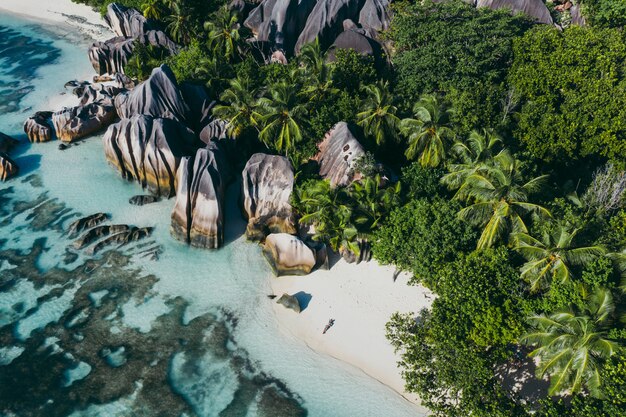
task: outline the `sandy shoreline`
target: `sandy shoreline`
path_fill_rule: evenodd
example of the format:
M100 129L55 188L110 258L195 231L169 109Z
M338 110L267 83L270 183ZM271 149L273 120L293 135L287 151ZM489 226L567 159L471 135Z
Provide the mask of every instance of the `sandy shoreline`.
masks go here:
M110 38L114 36L112 31L105 25L99 13L86 5L74 3L69 0L2 0L0 3L0 11L4 11L22 16L26 18L35 20L54 25L60 29L69 31L78 32L95 41L102 41Z
M393 281L394 267L380 265L374 261L357 265L340 260L328 271L316 271L307 276L271 277L271 284L274 294L279 296L284 293L297 294L299 299L309 300L300 315L275 303L274 310L282 330L303 341L313 350L333 357L357 367L370 376L395 390L407 399L419 406L419 398L404 391L404 383L397 365L398 357L385 336L385 324L394 312L416 312L431 305L434 295L423 286L407 286L409 274L401 274ZM331 317L336 323L325 335L321 333Z

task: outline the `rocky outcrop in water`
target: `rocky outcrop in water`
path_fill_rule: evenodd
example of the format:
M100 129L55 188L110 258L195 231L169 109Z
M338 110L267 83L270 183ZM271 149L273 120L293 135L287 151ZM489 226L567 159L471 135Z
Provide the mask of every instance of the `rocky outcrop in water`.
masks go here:
M119 248L130 243L138 241L151 235L153 228L149 227L137 228L139 227L128 227L128 229L115 234L109 233L111 234L87 250L87 253L91 255L95 254L108 247L115 245Z
M287 275L305 275L311 272L316 263L315 253L303 242L295 236L284 233L269 234L262 246L263 252L274 272L276 276Z
M244 216L248 219L246 233L247 239L260 240L270 233L285 233L296 234L295 220L290 201L294 183L294 175L292 165L286 157L256 153L249 159L242 173L242 195Z
M25 121L23 128L30 142L46 142L51 140L52 136L52 129L49 121L52 116L52 112L46 111L39 111Z
M13 177L18 173L19 169L18 165L4 152L0 152L0 180L5 181Z
M347 186L353 181L358 178L358 173L355 173L353 168L356 160L364 155L365 153L361 145L356 139L345 122L338 122L330 131L326 133L324 140L318 146L319 152L313 159L318 162L320 169L320 174L324 179L328 179L332 186Z
M515 13L523 13L535 19L537 22L547 24L553 24L553 20L548 9L542 0L476 0L476 7L487 7L495 10L498 9L509 9Z
M177 174L177 182L176 199L171 218L171 234L177 239L196 247L216 249L222 246L224 241L224 192L229 178L229 174L224 155L215 143L211 143L205 148L198 149L194 156L182 158Z
M58 139L64 142L73 142L93 134L107 127L115 119L116 115L115 107L110 99L100 99L85 105L62 109L52 114L52 122Z
M94 227L108 220L109 216L105 213L96 213L91 215L83 217L73 222L68 228L67 232L69 237L72 238L82 232L86 230Z
M105 225L97 226L93 228L88 231L73 243L73 247L76 249L81 249L102 238L112 235L131 230L130 226L122 224L116 225Z
M123 119L131 117L135 115L148 115L157 118L167 118L177 120L181 122L186 122L190 111L189 107L185 101L174 75L167 65L163 65L154 69L147 80L128 92L120 94L115 98L115 104L119 117Z
M153 194L158 196L171 197L176 193L176 173L182 158L192 154L196 147L196 138L192 131L180 123L171 119L155 118L144 115L137 115L119 122L110 126L103 138L104 150L107 161L126 179L136 181Z
M150 195L138 195L131 197L129 200L129 204L134 205L141 206L154 203L160 201L160 198L156 196Z
M10 136L0 132L0 152L8 153L13 147L17 145L18 141Z

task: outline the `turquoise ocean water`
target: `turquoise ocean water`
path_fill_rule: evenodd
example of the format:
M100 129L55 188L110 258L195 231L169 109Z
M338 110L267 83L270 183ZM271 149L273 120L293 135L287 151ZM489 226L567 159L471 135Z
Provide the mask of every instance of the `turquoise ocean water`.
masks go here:
M277 327L268 298L270 274L257 245L245 242L241 235L245 228L236 203L237 189L229 189L227 246L214 252L190 249L169 237L169 219L173 199L142 207L128 205L129 197L143 193L138 185L125 182L105 163L100 137L92 137L62 152L55 141L43 144L22 144L12 155L22 170L19 177L0 185L0 415L35 416L373 416L420 416L418 409L394 392L351 366L315 352ZM78 34L47 27L13 16L0 13L0 131L25 140L20 126L32 112L45 109L50 99L64 92L63 83L92 73L86 54L87 41ZM133 245L92 254L72 248L64 229L78 216L104 211L111 215L111 222L155 227L152 237Z

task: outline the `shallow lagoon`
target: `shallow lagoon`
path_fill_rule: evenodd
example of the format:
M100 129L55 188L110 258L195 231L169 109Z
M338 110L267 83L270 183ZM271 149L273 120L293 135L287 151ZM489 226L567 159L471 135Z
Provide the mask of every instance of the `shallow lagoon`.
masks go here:
M169 237L169 221L172 199L142 207L128 205L129 197L143 193L138 185L124 182L105 162L99 137L94 137L64 151L57 150L58 142L22 146L12 154L22 170L18 178L0 185L0 414L14 412L18 415L129 415L271 416L292 415L327 416L416 416L419 411L399 395L351 366L315 352L277 327L269 301L269 272L258 247L240 238L245 226L238 211L236 185L228 191L226 248L212 252L188 248ZM0 14L0 109L0 131L22 138L21 123L36 110L48 110L69 79L83 78L92 73L86 55L86 41L75 34L56 35L22 19ZM90 255L83 250L74 250L64 228L78 216L102 211L111 214L111 222L156 227L151 238L129 246Z

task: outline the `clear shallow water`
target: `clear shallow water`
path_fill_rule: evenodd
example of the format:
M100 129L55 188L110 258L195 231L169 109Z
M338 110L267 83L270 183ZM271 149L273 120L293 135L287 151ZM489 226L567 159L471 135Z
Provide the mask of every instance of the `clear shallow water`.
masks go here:
M13 153L22 173L18 178L0 185L0 415L11 411L19 415L45 415L106 416L123 415L276 416L417 416L419 411L393 391L348 365L314 352L278 328L269 303L269 272L258 247L240 238L245 228L236 203L236 186L229 191L227 247L215 252L191 249L169 237L169 218L173 200L142 207L128 205L128 198L142 192L138 185L125 182L105 163L99 136L66 150L58 151L58 142L22 146ZM12 83L24 91L15 99L11 88L0 87L0 106L14 106L0 115L0 131L22 138L21 124L34 110L46 110L51 97L57 96L66 80L84 77L91 73L82 39L53 35L12 16L0 15L0 86ZM92 255L72 248L64 228L79 216L102 211L111 214L112 222L155 227L152 237L129 246ZM20 48L10 48L13 39L20 39ZM149 259L154 250L160 252L158 260ZM20 49L34 50L18 58Z

